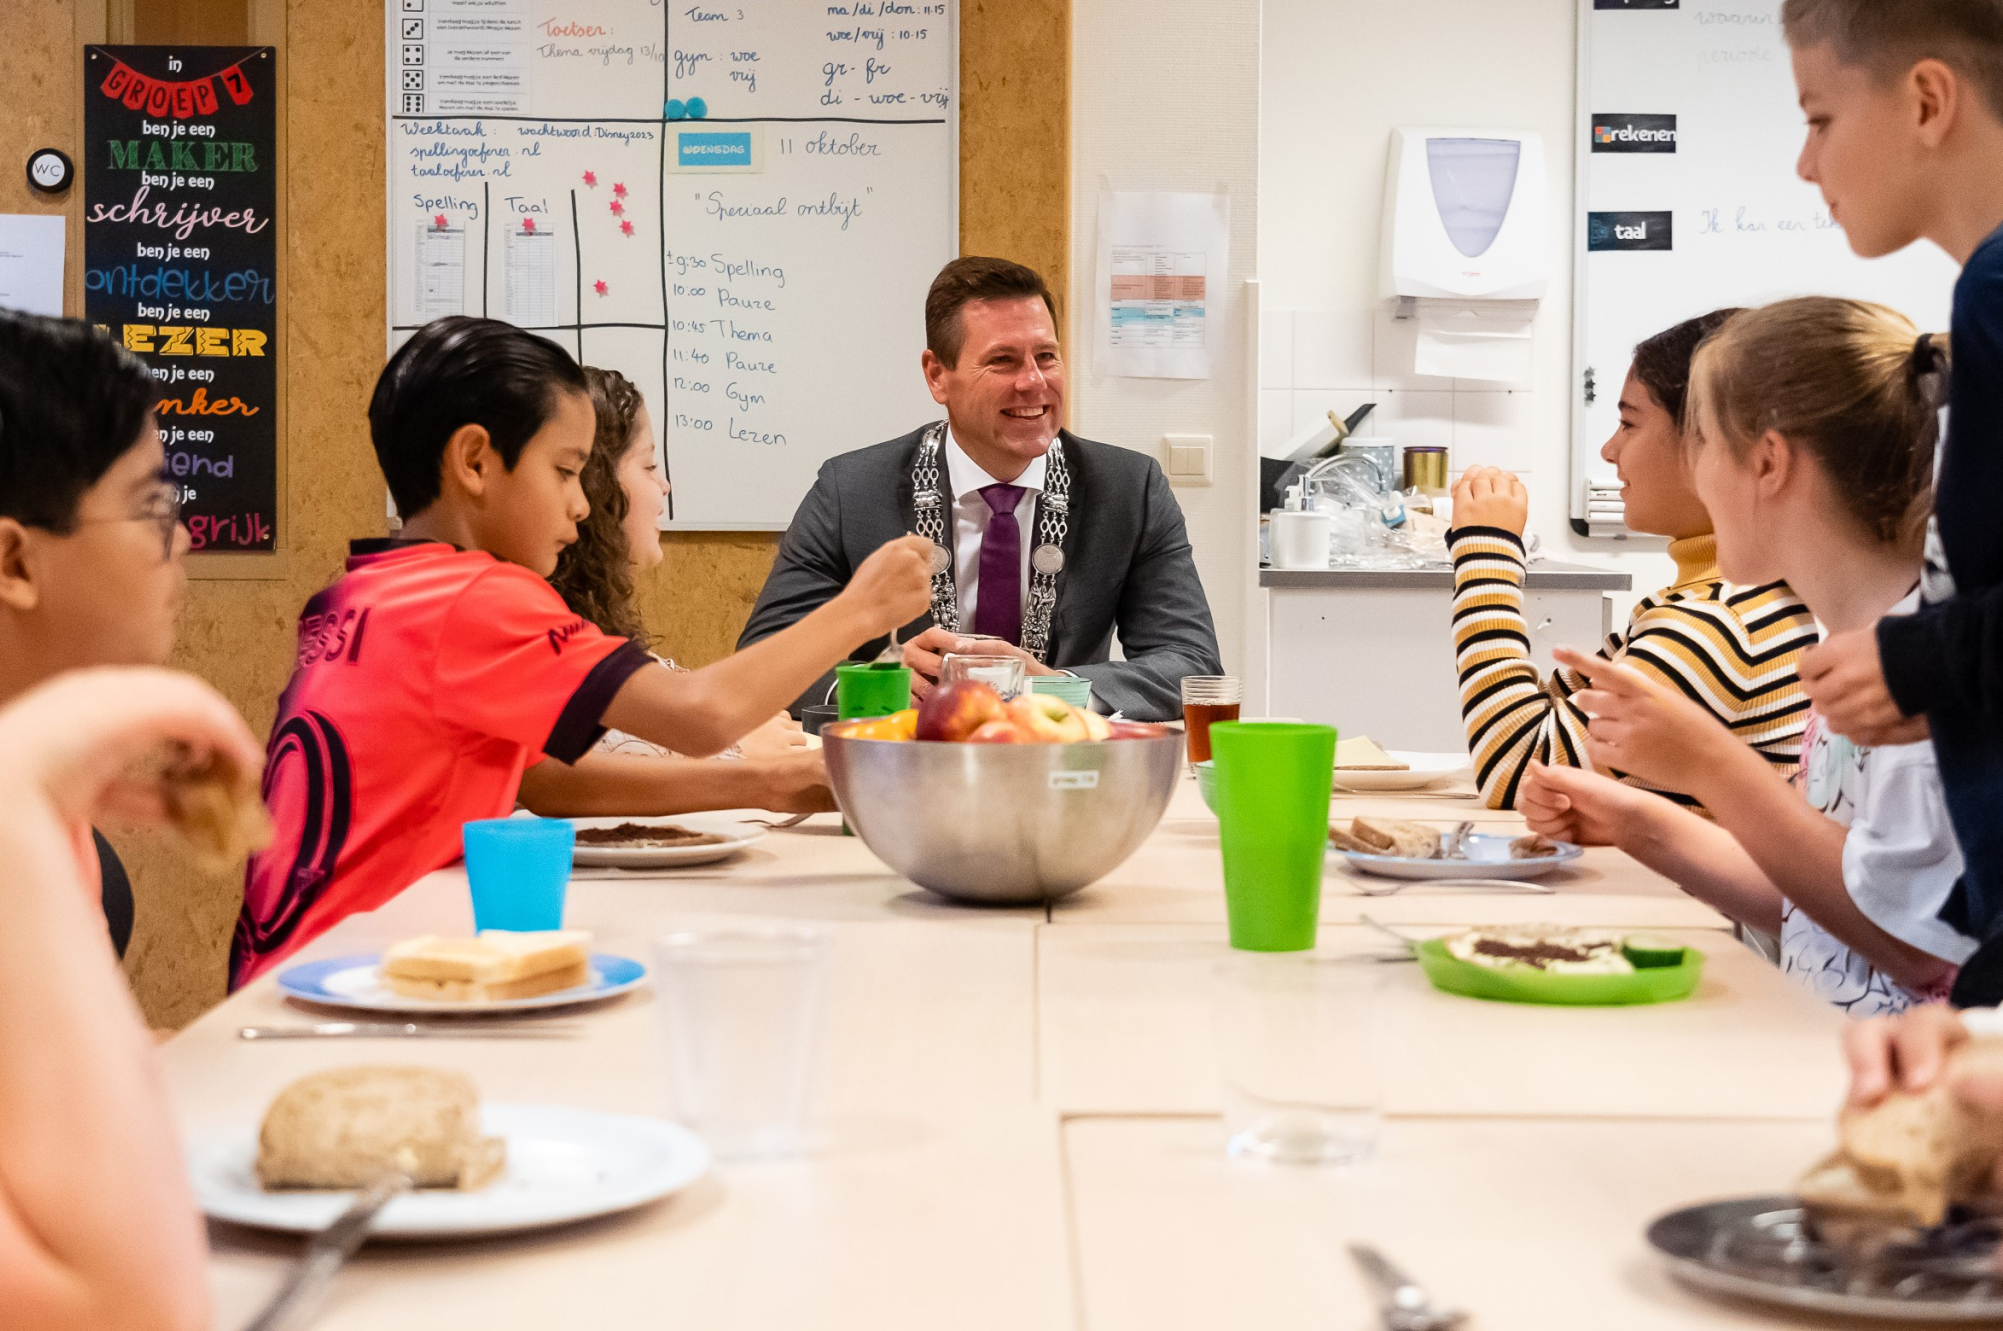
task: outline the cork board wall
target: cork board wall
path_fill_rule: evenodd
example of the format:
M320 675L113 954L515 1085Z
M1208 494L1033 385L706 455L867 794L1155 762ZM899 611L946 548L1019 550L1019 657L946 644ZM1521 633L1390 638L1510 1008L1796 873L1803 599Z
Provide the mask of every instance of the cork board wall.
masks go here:
M156 7L143 0L41 0L17 8L0 51L0 85L18 90L0 130L0 211L66 213L71 220L67 263L69 310L81 309L81 189L56 202L30 193L19 165L35 147L57 146L81 161L81 46L106 40L274 44L279 50L283 121L293 145L311 141L310 160L291 153L281 175L286 550L254 577L216 577L199 565L188 587L175 663L212 681L262 734L291 665L296 612L305 599L339 573L348 539L384 529L383 489L368 443L363 410L382 358L384 318L382 20L370 0L176 0ZM1016 259L1039 269L1058 293L1067 289L1069 242L1069 0L962 0L961 248ZM222 997L228 940L241 894L236 876L204 877L150 834L111 829L135 881L138 924L126 964L142 1007L155 1026L179 1026ZM667 560L641 587L647 620L664 650L695 666L729 653L776 552L777 536L757 533L664 534Z

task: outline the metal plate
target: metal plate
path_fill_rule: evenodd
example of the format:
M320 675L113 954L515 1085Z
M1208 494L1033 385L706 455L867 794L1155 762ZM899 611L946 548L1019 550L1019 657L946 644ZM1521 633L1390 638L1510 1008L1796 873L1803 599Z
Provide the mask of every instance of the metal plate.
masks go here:
M1914 1242L1889 1245L1871 1258L1817 1241L1796 1196L1771 1195L1700 1204L1661 1216L1646 1229L1647 1241L1665 1258L1672 1275L1700 1289L1773 1306L1903 1322L2003 1324L2003 1269L1996 1266L1998 1227L1992 1219L1922 1231Z

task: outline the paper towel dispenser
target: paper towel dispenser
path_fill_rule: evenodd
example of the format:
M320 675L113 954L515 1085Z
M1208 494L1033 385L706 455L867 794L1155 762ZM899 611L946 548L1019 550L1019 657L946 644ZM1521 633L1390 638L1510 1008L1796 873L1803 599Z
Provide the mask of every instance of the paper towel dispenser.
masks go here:
M1383 294L1397 302L1397 318L1417 322L1412 369L1419 374L1507 383L1523 382L1531 373L1531 342L1538 301L1547 289L1553 252L1546 166L1542 138L1532 132L1403 128L1394 130L1387 180L1383 244Z
M1386 297L1456 300L1534 300L1542 297L1549 282L1552 251L1548 179L1542 138L1533 132L1401 128L1393 131L1385 201L1383 291Z

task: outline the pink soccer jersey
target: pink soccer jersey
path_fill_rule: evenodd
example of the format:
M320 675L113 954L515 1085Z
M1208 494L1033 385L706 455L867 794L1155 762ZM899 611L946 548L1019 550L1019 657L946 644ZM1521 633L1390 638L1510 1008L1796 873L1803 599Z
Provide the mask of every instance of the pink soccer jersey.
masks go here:
M240 986L350 914L377 908L424 874L460 859L462 823L511 813L523 770L540 753L569 763L589 751L602 733L600 718L621 685L653 658L626 639L609 636L571 612L551 586L532 572L488 554L438 542L354 541L344 576L309 601L301 614L295 671L283 695L268 744L262 794L276 824L276 839L247 866L244 901L231 948L231 988Z

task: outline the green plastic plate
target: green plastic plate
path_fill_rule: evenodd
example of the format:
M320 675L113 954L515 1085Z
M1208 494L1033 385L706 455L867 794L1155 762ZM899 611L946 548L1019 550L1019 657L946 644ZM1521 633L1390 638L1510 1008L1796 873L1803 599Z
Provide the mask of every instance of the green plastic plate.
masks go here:
M1452 956L1442 939L1419 941L1415 949L1420 965L1434 987L1444 992L1493 1001L1576 1006L1638 1005L1682 1000L1695 991L1702 977L1703 953L1686 946L1683 963L1677 966L1643 969L1620 975L1549 974L1526 967L1499 969L1469 963Z

